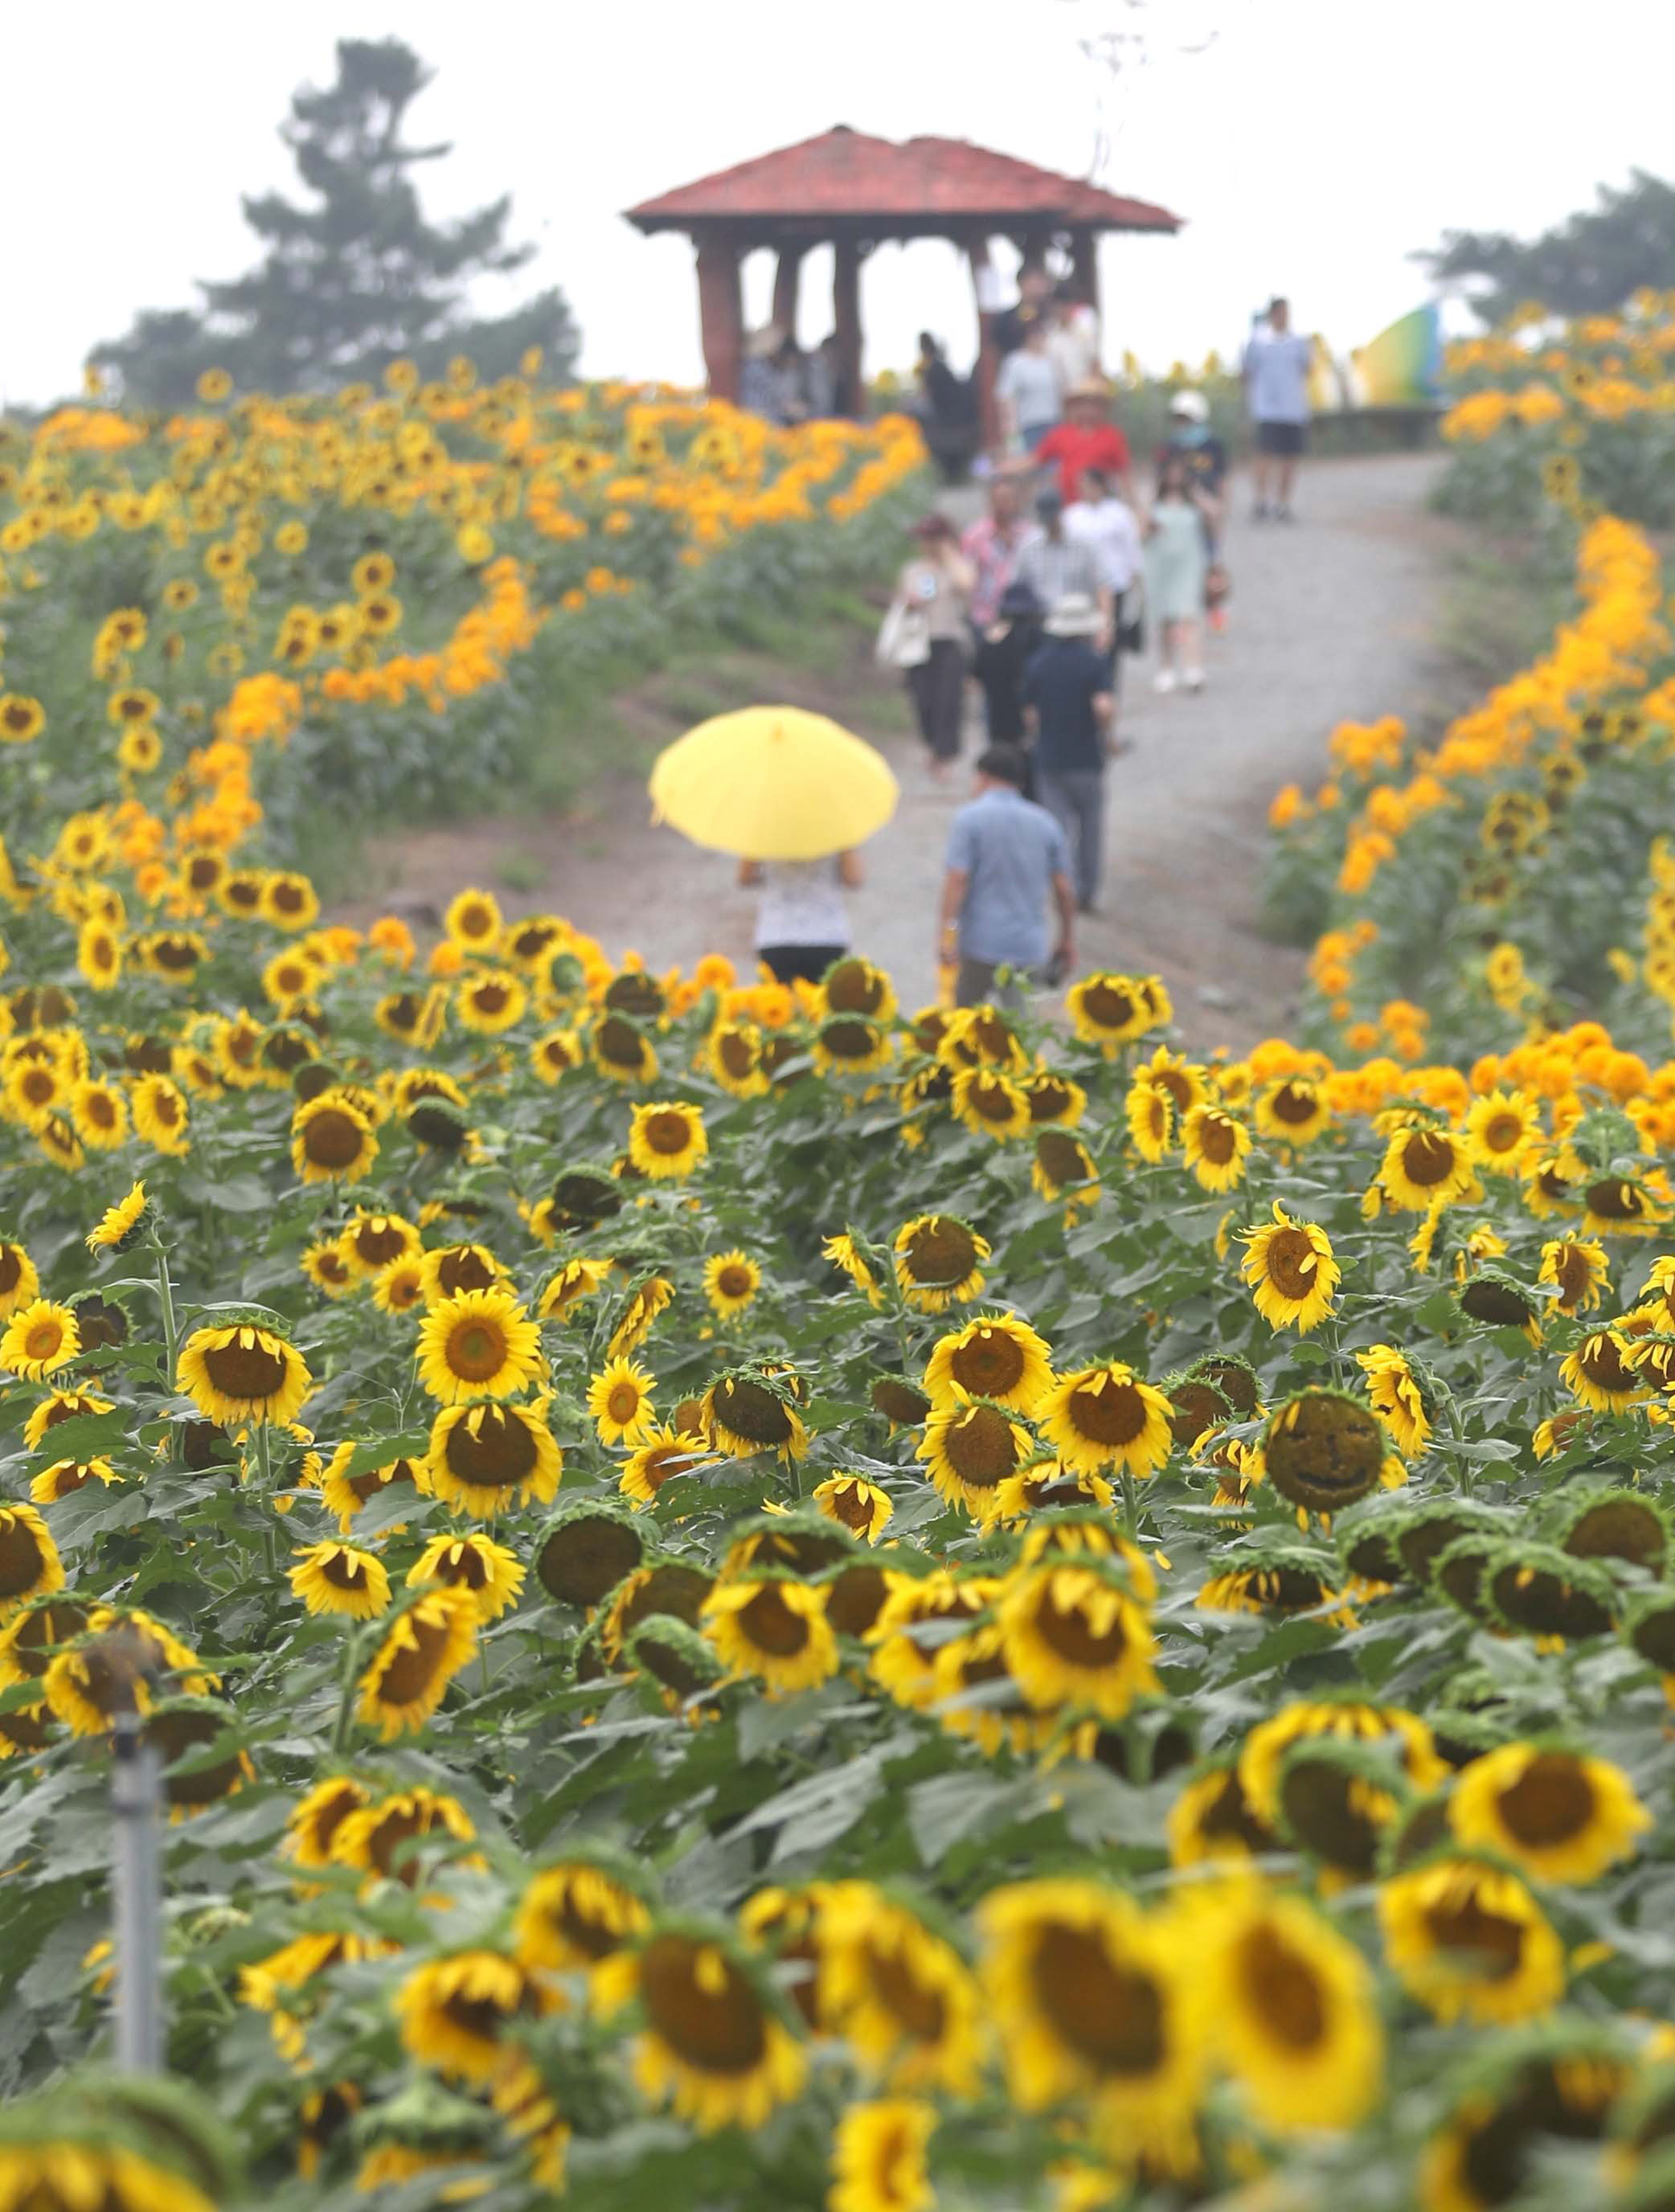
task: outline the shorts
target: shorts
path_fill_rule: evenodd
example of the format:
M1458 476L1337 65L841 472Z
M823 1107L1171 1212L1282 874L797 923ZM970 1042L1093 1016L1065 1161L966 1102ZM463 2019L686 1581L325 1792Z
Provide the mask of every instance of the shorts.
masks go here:
M780 984L787 985L797 980L817 985L833 964L847 956L849 948L845 945L829 944L817 945L778 944L758 946L756 956Z
M1255 425L1257 450L1265 456L1281 459L1297 459L1306 449L1308 426L1303 422L1270 421L1257 421Z

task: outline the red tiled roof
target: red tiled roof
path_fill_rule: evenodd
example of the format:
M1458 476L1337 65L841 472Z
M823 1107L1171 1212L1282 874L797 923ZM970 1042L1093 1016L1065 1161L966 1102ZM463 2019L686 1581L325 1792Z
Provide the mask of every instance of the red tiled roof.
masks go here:
M921 136L899 144L839 126L820 136L749 161L654 198L628 211L628 218L645 232L726 222L767 228L780 222L804 223L836 218L872 220L889 230L938 231L951 223L985 219L997 223L1083 224L1109 229L1174 231L1181 219L1157 205L1118 195L963 141Z

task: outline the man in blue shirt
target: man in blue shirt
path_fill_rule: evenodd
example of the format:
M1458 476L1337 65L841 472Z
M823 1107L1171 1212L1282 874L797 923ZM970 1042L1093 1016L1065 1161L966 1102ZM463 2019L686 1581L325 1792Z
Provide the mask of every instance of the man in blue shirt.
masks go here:
M1021 980L1051 963L1055 975L1065 973L1074 963L1075 894L1065 834L1052 815L1022 795L1027 770L1023 755L1011 747L992 746L977 762L974 798L953 817L940 911L939 953L958 960L957 1003L967 1006L994 1000L996 973L1004 968ZM1022 994L1017 980L1004 985L999 997L1016 1005ZM1056 933L1050 928L1049 910L1056 912Z
M1247 345L1241 367L1247 407L1255 430L1254 519L1290 520L1292 491L1298 460L1305 447L1309 415L1308 381L1312 356L1311 340L1291 331L1289 302L1276 297Z
M1104 759L1114 747L1109 734L1114 704L1111 662L1092 645L1102 619L1092 598L1073 595L1062 599L1047 617L1043 641L1027 664L1022 685L1025 720L1035 738L1033 749L1040 799L1060 825L1073 856L1077 903L1083 913L1095 909L1101 874L1104 808Z

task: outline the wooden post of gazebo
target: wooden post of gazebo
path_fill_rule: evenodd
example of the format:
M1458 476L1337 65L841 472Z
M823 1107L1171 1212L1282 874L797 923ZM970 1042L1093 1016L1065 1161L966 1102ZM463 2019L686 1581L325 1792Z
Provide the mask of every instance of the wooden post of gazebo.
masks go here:
M980 349L975 374L985 441L998 442L993 386L998 362L993 328L999 305L990 279L980 278L991 235L1015 238L1028 253L1043 256L1050 245L1069 252L1079 282L1091 290L1096 283L1095 240L1107 230L1174 233L1180 219L1163 210L960 141L924 137L897 144L839 126L818 137L746 162L636 206L628 216L642 232L683 231L696 242L704 360L713 394L737 399L743 337L739 271L741 256L760 246L778 250L773 319L788 331L794 329L799 264L810 246L828 242L834 247L834 318L838 343L841 404L859 412L863 400L859 268L866 253L878 242L935 236L967 250L984 292L979 301Z
M836 388L833 401L840 414L858 416L865 416L859 295L860 244L854 237L845 235L834 240L833 327L836 343Z
M780 247L776 266L771 313L771 323L794 340L797 331L800 274L804 249L799 245L785 244Z
M707 232L698 239L696 256L702 348L709 390L713 395L737 402L739 392L743 353L743 325L739 250L723 234Z

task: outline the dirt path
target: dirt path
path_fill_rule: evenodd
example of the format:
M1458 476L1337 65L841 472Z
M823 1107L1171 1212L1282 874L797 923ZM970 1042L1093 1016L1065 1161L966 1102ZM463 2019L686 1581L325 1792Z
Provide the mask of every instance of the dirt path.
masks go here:
M1162 973L1191 1042L1243 1044L1285 1025L1302 974L1302 955L1265 943L1254 932L1267 800L1284 781L1318 777L1326 734L1338 720L1421 711L1433 700L1438 675L1431 650L1454 532L1423 507L1434 458L1402 455L1320 463L1305 472L1296 526L1251 523L1245 486L1237 487L1226 553L1235 590L1227 634L1211 641L1209 689L1198 697L1154 696L1150 660L1127 665L1123 726L1138 746L1108 774L1106 912L1083 923L1078 964ZM733 887L730 864L649 824L639 775L600 792L586 820L493 821L373 840L367 853L368 912L391 902L436 905L468 881L498 886L511 908L560 911L616 952L633 946L654 967L717 950L749 963L752 902ZM866 850L867 884L853 901L857 945L891 970L909 1007L934 995L933 913L950 814L968 793L965 775L932 784L891 680L880 678L858 639L852 665L781 686L780 696L833 714L884 747L903 784L898 815ZM623 718L625 760L684 727L679 701L650 685ZM778 673L735 656L738 704L760 697Z

